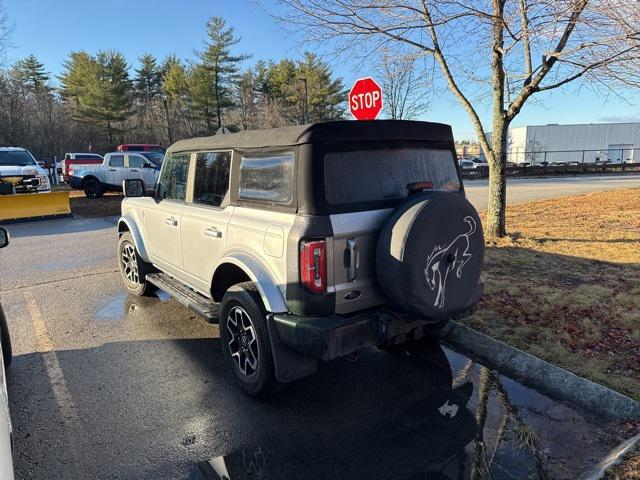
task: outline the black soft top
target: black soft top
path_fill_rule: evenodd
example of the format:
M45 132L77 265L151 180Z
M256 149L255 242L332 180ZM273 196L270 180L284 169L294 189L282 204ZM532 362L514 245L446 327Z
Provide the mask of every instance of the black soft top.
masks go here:
M282 147L306 144L384 141L422 141L453 142L451 126L443 124L419 121L397 120L373 120L371 121L335 121L277 128L265 130L257 130L190 139L178 141L169 148L167 153L224 149L249 149L271 147Z

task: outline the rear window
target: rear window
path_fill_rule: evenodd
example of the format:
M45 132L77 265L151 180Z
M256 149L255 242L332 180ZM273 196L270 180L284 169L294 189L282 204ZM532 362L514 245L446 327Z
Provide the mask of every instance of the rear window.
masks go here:
M293 189L294 153L285 153L260 157L243 157L240 166L240 182L239 197L243 199L287 204L291 203Z
M385 149L333 152L326 154L324 162L325 172L325 189L327 201L332 204L344 204L380 201L405 198L408 194L407 184L418 182L432 182L434 190L445 191L459 191L460 185L455 162L451 151L420 148L402 148L400 149Z

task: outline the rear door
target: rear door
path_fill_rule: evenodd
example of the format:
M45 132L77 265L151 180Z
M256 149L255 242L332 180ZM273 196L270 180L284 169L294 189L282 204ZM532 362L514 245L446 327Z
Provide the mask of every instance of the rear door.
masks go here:
M344 314L383 304L386 300L379 289L376 274L376 251L380 229L393 211L393 206L399 204L409 195L408 184L416 182L427 182L436 190L459 191L461 187L454 158L450 150L436 150L419 147L398 147L328 152L324 159L325 193L327 204L337 212L330 215L333 232L333 280L336 296L336 313Z
M126 164L127 168L126 172L126 179L142 179L142 171L144 167L146 161L142 156L130 153L126 155Z
M149 254L153 263L159 266L165 271L175 276L180 276L183 264L180 237L180 227L187 194L187 181L191 153L177 153L168 157L164 164L156 190L156 203L149 208L145 209L144 221Z
M112 186L122 187L122 180L125 178L127 169L128 169L125 164L125 154L115 154L107 156L107 163L108 161L106 176L106 183Z
M196 154L194 160L195 164L192 170L194 177L193 194L186 205L182 215L181 230L181 236L183 256L183 269L188 275L193 276L192 283L204 292L208 292L210 288L214 267L223 254L227 239L228 224L235 208L229 205L228 194L231 163L231 151L225 151L221 152L204 152Z

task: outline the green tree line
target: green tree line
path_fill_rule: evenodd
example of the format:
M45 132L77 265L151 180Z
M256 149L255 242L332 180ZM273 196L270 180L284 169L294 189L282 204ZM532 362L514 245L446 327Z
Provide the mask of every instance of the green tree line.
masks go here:
M28 148L38 157L61 155L68 151L86 151L91 143L96 152L107 152L120 143L159 143L168 145L179 139L214 134L222 127L234 131L274 127L305 123L304 86L306 81L309 122L340 119L345 116L346 94L342 79L335 76L329 65L310 52L304 53L300 59L284 59L277 61L259 61L244 70L249 55L236 52L239 39L222 18L213 16L206 24L207 40L193 60L184 60L172 55L160 60L149 53L143 54L133 69L122 53L112 50L99 51L94 56L82 50L70 53L56 82L36 56L31 55L0 71L0 145L23 146Z

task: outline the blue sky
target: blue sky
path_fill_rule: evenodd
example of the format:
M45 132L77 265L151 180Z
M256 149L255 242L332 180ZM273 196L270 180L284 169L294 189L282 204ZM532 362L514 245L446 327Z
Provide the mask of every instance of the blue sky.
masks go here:
M224 17L242 39L237 48L238 53L251 53L252 57L248 65L260 59L298 58L302 49L298 38L287 33L265 10L278 11L269 0L259 3L249 0L1 0L11 22L15 25L12 40L14 47L9 52L9 59L14 60L34 53L54 75L60 72L62 63L70 51L83 49L91 53L101 49L116 49L124 53L132 64L143 52L151 52L160 58L173 53L182 58L192 58L194 49L199 49L205 38L205 22L208 17L218 15ZM615 97L605 98L586 89L573 89L550 93L534 104L528 104L513 125L560 123L584 123L608 121L640 121L640 92L627 92L624 100ZM426 92L432 106L421 119L452 124L457 139L475 137L467 115L451 96ZM358 69L358 63L343 58L338 61L327 58L348 87L355 79L372 73ZM478 109L483 121L488 120L489 107ZM316 47L306 46L308 50L323 52Z

